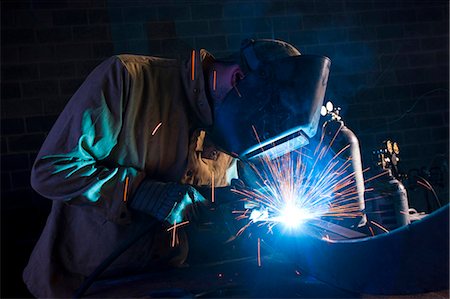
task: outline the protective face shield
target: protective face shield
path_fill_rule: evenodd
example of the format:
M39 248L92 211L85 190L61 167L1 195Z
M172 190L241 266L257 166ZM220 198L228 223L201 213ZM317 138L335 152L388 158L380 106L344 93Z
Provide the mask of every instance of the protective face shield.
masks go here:
M249 160L259 157L263 154L268 155L272 159L303 146L309 143L308 138L313 137L316 133L328 78L331 61L327 57L311 55L299 55L286 57L267 62L261 62L257 57L253 48L253 44L249 43L241 49L241 54L248 67L248 71L243 79L230 91L222 102L214 107L215 123L208 134L220 148L245 160Z

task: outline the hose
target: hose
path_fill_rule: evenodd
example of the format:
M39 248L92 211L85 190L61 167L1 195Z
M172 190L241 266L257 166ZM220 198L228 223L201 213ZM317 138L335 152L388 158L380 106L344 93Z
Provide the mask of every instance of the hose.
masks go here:
M98 265L95 269L83 282L80 286L75 292L73 298L81 298L89 288L102 273L124 252L149 232L151 231L157 221L156 219L151 219L147 224L142 230L138 231L127 239L122 242L111 254Z

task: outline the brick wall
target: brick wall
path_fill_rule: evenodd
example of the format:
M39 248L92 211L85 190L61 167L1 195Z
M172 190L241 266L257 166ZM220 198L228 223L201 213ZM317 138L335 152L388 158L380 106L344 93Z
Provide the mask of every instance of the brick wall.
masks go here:
M393 138L401 144L404 169L445 165L448 175L448 49L448 1L382 1L323 1L130 1L104 0L18 1L2 0L1 37L1 172L2 240L11 245L2 251L2 262L6 254L13 252L23 256L10 264L11 277L4 295L12 295L20 291L19 274L43 224L49 206L29 186L30 167L48 131L70 97L95 65L110 55L121 53L131 53L178 57L192 48L205 47L218 56L225 55L238 49L242 38L278 38L294 43L302 53L328 55L332 60L332 69L326 98L341 106L346 123L359 136L365 165L370 166L371 152L386 138ZM23 248L21 253L9 248Z

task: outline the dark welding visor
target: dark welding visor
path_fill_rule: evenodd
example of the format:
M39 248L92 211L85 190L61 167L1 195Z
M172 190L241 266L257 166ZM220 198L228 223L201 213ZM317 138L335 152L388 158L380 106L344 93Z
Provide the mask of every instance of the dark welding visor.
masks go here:
M214 125L210 130L209 135L217 145L227 152L243 159L252 159L265 154L272 158L277 157L307 144L309 138L313 137L316 133L328 78L331 61L327 57L312 55L297 55L283 58L263 63L251 64L244 78L238 82L221 103L214 106Z

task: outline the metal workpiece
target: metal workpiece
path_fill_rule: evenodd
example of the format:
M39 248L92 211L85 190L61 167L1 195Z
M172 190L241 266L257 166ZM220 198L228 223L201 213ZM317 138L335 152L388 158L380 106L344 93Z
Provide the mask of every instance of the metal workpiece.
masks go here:
M346 240L320 239L306 234L280 239L272 243L277 245L277 250L286 254L303 270L315 277L332 285L353 292L373 294L415 294L448 289L449 273L449 258L448 254L449 246L449 206L446 205L421 220L385 234L360 239Z
M85 296L89 298L121 298L125 297L154 298L168 297L187 298L269 298L380 298L380 295L389 295L389 298L404 298L408 294L414 294L414 298L445 298L445 291L448 287L448 248L449 244L448 215L449 210L447 205L420 221L383 235L361 238L361 234L342 228L337 231L333 225L325 222L315 221L307 225L338 232L339 235L349 237L349 232L359 239L334 238L322 239L310 234L294 235L267 234L261 246L261 266L257 264L254 238L239 239L234 242L225 244L219 251L209 242L199 243L203 250L196 261L192 261L189 266L121 278L97 281Z

